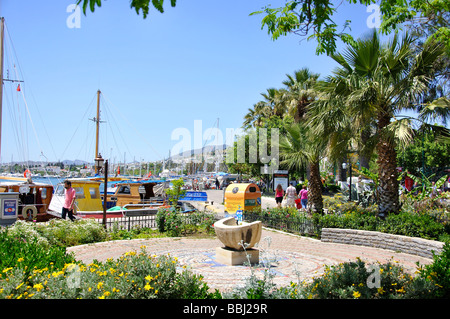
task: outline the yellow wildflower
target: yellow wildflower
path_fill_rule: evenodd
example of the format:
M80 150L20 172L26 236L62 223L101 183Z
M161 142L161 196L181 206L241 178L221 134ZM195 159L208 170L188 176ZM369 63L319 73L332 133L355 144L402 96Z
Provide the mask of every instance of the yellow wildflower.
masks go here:
M354 299L355 298L359 298L361 296L360 292L357 291L353 292Z
M36 284L32 287L34 288L38 291L39 291L45 287L40 283L37 284Z
M153 279L153 277L152 277L149 275L144 278L148 281L154 280Z
M20 257L17 261L17 262L21 262L24 261L24 258Z
M381 287L377 289L378 293L381 295L385 292L383 288Z
M102 288L103 284L103 282L99 282L97 286L97 289L101 290L100 289Z
M152 288L149 284L146 284L144 287L144 289L148 291L149 290Z

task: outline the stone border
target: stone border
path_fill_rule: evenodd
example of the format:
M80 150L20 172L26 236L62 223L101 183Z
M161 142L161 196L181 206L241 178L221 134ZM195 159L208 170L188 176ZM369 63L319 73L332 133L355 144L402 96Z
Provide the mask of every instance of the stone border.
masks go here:
M414 237L410 237L373 231L333 228L322 228L321 242L326 242L359 245L392 250L432 259L433 255L432 250L438 255L442 250L444 243L439 241L430 240Z

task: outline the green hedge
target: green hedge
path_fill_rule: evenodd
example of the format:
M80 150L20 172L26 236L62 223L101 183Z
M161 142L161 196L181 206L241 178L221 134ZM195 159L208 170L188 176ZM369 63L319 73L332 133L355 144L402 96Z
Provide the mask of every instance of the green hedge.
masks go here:
M387 216L384 220L378 218L372 213L364 213L352 211L348 213L337 215L330 214L324 215L314 215L313 218L315 224L320 228L342 228L375 231L399 235L435 240L445 241L449 238L450 228L448 223L442 223L438 221L432 216L424 214L413 214L402 212L396 215L392 214Z

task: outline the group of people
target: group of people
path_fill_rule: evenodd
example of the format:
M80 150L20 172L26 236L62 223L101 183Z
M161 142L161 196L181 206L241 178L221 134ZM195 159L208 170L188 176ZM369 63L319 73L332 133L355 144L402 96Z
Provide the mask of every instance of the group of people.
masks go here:
M284 191L282 186L278 183L275 194L275 198L278 208L281 208L282 203L283 199L286 199L286 207L295 207L298 209L305 209L305 211L307 207L308 191L306 185L304 185L297 195L297 189L293 185L293 183L290 183L289 187Z

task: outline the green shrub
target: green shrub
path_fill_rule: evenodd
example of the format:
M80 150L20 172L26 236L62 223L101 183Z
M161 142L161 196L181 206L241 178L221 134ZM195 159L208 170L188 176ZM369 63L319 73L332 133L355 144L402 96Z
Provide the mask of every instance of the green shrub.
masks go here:
M393 234L415 237L419 237L434 240L439 240L448 233L447 226L429 215L423 214L413 214L402 212L396 215L394 214L389 215L383 220L376 217L375 213L361 210L355 210L339 215L330 214L324 215L314 214L313 219L314 223L320 228L341 228L377 231Z
M182 227L182 222L180 214L175 208L171 207L172 208L163 208L158 210L156 217L156 221L158 229L162 233L168 232L167 233L168 236L175 237L180 236L182 230L181 225Z
M65 263L70 263L74 262L74 258L72 254L67 254L64 247L54 246L50 246L42 241L40 241L36 238L19 238L12 232L8 229L0 231L0 270L11 268L19 267L23 269L25 275L29 274L34 268L45 268L51 265L54 267L63 267Z
M450 298L450 243L446 242L444 245L443 250L439 255L433 254L433 263L428 265L423 266L419 268L419 273L421 277L426 279L431 282L434 286L433 295L438 298Z
M66 298L73 299L77 298L88 299L122 299L175 298L180 299L187 298L191 299L200 298L220 298L220 292L210 293L207 284L202 281L202 277L194 274L178 264L177 260L168 255L156 256L147 255L143 246L141 252L128 252L116 260L110 259L103 263L96 261L88 265L71 263L59 268L50 268L34 269L30 275L25 275L20 267L3 271L0 280L0 298L26 298L41 299L56 298L61 299Z
M53 219L46 223L40 223L36 224L37 230L40 234L49 240L52 244L64 246L68 247L83 244L98 242L106 240L107 236L106 231L102 225L93 219L86 219L73 221L65 220Z

